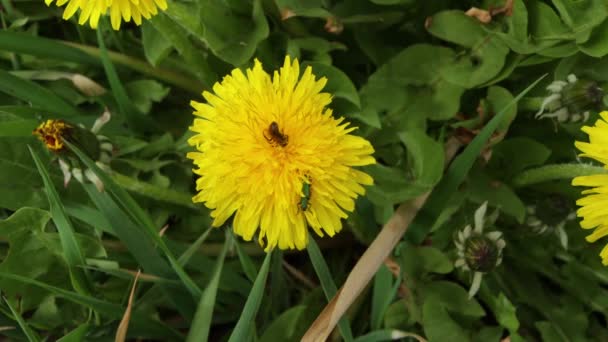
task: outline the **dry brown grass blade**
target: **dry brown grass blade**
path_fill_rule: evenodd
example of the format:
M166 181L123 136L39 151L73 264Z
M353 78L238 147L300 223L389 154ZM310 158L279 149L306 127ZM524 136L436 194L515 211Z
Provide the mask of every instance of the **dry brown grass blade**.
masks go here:
M138 270L137 274L136 274L130 294L128 301L128 304L122 319L119 325L116 333L115 342L123 342L126 340L126 336L131 316L132 306L133 301L136 287L141 272Z
M372 278L384 261L390 254L405 232L417 213L424 204L430 193L430 191L408 202L401 204L356 264L343 285L333 298L315 320L302 339L303 342L317 342L326 340L340 319ZM456 139L450 139L446 144L446 164L452 159L461 145Z

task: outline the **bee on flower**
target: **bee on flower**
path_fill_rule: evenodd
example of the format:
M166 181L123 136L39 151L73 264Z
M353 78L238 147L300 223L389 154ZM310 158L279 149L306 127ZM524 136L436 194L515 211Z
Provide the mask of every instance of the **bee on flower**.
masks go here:
M478 292L484 274L493 270L502 263L502 252L506 245L505 241L502 236L502 232L498 231L493 231L483 234L484 226L493 223L496 217L490 217L487 223L486 220L487 202L485 202L475 211L474 218L474 227L467 225L463 230L458 232L455 242L457 249L458 258L455 263L455 267L461 268L463 271L472 272L473 276L472 284L468 294L470 299Z
M298 61L286 56L283 67L271 75L264 71L260 62L256 60L253 67L243 71L236 69L213 87L213 92L203 92L206 103L191 102L196 117L191 128L196 134L188 142L198 150L187 155L195 165L197 195L192 200L202 202L212 210L213 226L218 227L234 215L233 226L234 232L249 241L257 234L259 242L269 251L277 246L281 249L304 249L308 242L308 225L321 237L326 233L331 237L342 229L341 219L354 210L356 198L365 193L364 185L372 185L371 176L355 168L375 163L373 146L364 138L350 134L356 129L340 118L334 118L331 109L325 108L331 103L331 94L321 92L327 81L324 77L317 80L310 66L301 74Z
M97 134L102 127L110 120L111 115L107 111L95 121L93 126L90 130L78 125L67 122L63 120L53 119L46 120L42 123L33 131L33 135L37 136L44 144L48 150L52 152L57 156L60 168L64 177L64 186L67 187L72 177L82 183L87 180L93 183L99 191L103 191L103 184L93 171L87 168L83 170L78 160L68 148L64 141L69 141L77 146L101 168L107 170L113 153L114 147L107 137Z

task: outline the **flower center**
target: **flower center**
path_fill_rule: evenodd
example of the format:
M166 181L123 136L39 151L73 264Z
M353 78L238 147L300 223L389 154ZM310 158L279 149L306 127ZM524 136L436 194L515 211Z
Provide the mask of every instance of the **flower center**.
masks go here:
M52 151L57 152L61 151L64 147L63 138L66 138L70 131L72 126L61 120L48 120L38 126L33 132L33 134L38 136L40 140L44 142L48 149Z

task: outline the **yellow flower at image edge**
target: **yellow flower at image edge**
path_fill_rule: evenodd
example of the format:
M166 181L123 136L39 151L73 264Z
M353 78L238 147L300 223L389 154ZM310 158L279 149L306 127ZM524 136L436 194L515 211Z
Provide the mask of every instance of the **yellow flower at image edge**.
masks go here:
M580 225L584 229L594 229L593 233L586 237L588 242L594 242L603 237L608 235L608 173L588 176L580 176L573 179L572 184L576 186L581 186L592 187L582 192L585 196L577 201L577 205L582 206L577 210L577 215L583 218ZM600 113L601 119L597 120L593 127L585 126L581 129L589 135L589 143L583 142L575 142L575 146L583 152L581 156L594 159L604 164L608 170L608 110ZM608 243L602 250L600 254L603 265L608 265Z
M91 28L97 28L100 16L106 14L110 14L111 23L114 30L119 30L122 21L128 22L132 19L139 26L142 22L142 18L149 19L158 13L158 9L167 10L167 4L166 0L45 0L47 6L56 1L56 5L60 7L68 3L63 14L63 19L68 20L80 9L79 24L84 25L88 20Z
M202 93L208 103L191 102L196 117L191 130L198 133L188 141L199 150L188 154L197 168L193 172L199 176L196 183L198 193L192 200L203 203L212 210L213 226L220 226L236 212L233 223L234 232L249 241L258 230L259 241L268 251L277 246L281 249L305 248L308 241L308 224L321 237L325 231L330 237L342 229L341 219L354 209L356 197L365 193L364 185L373 185L373 179L365 173L352 167L374 164L376 160L370 155L375 151L367 140L350 134L355 128L332 116L332 110L325 108L331 101L331 94L321 92L326 83L326 78L316 79L308 66L301 77L298 61L286 57L283 67L271 76L264 71L260 62L256 60L254 67L243 72L237 68L213 87L213 92Z

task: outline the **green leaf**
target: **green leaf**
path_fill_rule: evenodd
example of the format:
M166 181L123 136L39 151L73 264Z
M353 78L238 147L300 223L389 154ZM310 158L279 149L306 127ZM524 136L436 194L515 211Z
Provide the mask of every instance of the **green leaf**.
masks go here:
M169 18L166 13L159 13L149 21L156 30L168 41L175 47L183 59L206 88L210 88L215 83L217 76L215 72L208 63L203 53L197 49L190 39L187 31Z
M579 44L579 49L584 53L588 55L593 57L600 58L608 54L608 42L605 38L608 34L608 20L604 20L600 25L593 29L588 41L583 44Z
M201 297L186 341L188 342L201 341L207 341L208 339L212 321L214 308L216 305L216 296L226 253L230 246L230 240L227 235L223 248L217 259L215 269L211 278Z
M442 304L440 299L436 297L430 297L425 300L423 305L422 324L424 332L429 342L454 341L470 341L469 337L461 326L453 320L445 308Z
M544 321L536 322L535 321L535 325L541 334L542 340L544 342L565 342L570 341L561 333L560 333L559 329L550 322Z
M498 113L501 109L506 107L514 98L512 94L506 89L502 87L496 86L488 87L487 100L491 108L492 113ZM517 103L508 109L505 115L504 121L501 125L497 130L497 132L502 133L506 133L509 127L512 122L516 117L517 113Z
M205 33L201 20L199 11L200 3L196 2L177 2L169 0L167 9L165 12L169 18L173 19L173 22L179 25L195 37L201 39L204 37Z
M436 248L428 246L416 246L408 245L401 250L400 263L406 278L411 276L415 279L421 278L423 274L430 273L447 274L453 271L453 263L442 251Z
M384 264L378 270L374 278L372 298L371 321L371 329L375 330L379 329L386 310L391 301L387 298L390 294L390 290L392 286L392 274Z
M490 121L459 156L452 162L442 180L435 188L424 205L423 209L419 212L406 233L407 237L418 243L422 241L440 214L442 210L458 187L464 180L480 153L486 142L503 121L508 112L510 106L514 105L528 92L538 84L544 76L538 79L525 89L512 101L495 116Z
M551 150L544 145L532 139L525 137L515 137L501 142L494 147L492 151L492 158L488 166L504 180L512 180L515 175L533 166L541 165L546 162L551 154ZM526 154L521 152L526 150Z
M0 49L13 52L31 55L44 58L48 58L63 61L68 61L80 64L97 65L101 65L99 60L78 49L69 46L58 41L25 33L6 30L0 31Z
M125 309L118 305L89 296L66 290L38 281L29 278L6 272L0 271L0 278L5 278L22 283L39 287L67 300L90 308L98 312L109 316L116 319L121 319ZM181 336L173 330L168 328L158 320L149 319L137 312L132 312L131 324L140 324L147 325L150 333L155 334L159 337L181 338Z
M35 331L31 329L20 314L10 303L6 298L3 298L5 302L9 308L14 318L17 322L30 342L36 342L40 341L40 339L37 335Z
M296 340L301 337L296 335L298 332L301 324L300 320L304 315L307 308L305 305L296 305L281 313L265 330L258 342L292 341Z
M247 3L242 3L237 7L236 2L229 2L218 0L199 0L200 12L200 17L205 33L204 38L212 52L221 59L236 66L244 65L255 53L258 43L267 38L269 33L269 28L262 7L261 0L253 0L251 6Z
M376 112L404 110L407 104L406 112L411 113L423 113L431 119L436 120L448 119L454 116L459 108L461 95L464 91L464 87L446 81L441 72L445 67L452 65L456 55L451 49L427 44L417 44L408 47L390 60L369 77L368 82L360 91L363 110L362 114L371 115Z
M327 83L323 90L325 92L332 94L332 107L337 109L336 116L346 115L347 116L353 112L359 112L361 106L358 92L349 77L342 71L334 66L318 63L303 63L303 67L311 66L314 75L318 78L324 77L327 79ZM342 105L342 101L346 102L346 105Z
M253 283L255 280L258 271L250 257L243 249L236 237L232 235L233 242L237 252L238 256L240 262L244 272L248 279Z
M11 96L30 103L45 110L64 116L74 116L81 115L80 111L65 100L54 93L36 83L15 76L3 70L0 70L0 92L3 92Z
M163 35L154 28L154 26L147 21L144 21L142 25L142 42L144 49L144 54L146 58L153 66L157 66L168 56L171 51L173 46L170 41L166 39Z
M119 186L89 158L72 143L65 141L68 146L80 159L83 163L97 175L104 185L105 189L109 191L118 204L124 208L125 213L131 217L135 223L139 224L143 228L145 233L158 245L167 257L172 268L195 298L199 298L201 294L201 290L188 275L173 255L157 232L155 225L148 215L126 191Z
M519 197L509 186L493 179L486 174L479 168L474 168L471 172L468 181L467 191L471 199L480 204L487 200L490 205L497 207L504 213L510 215L516 219L519 223L523 223L526 213L526 209L525 205Z
M231 342L238 342L247 340L251 334L256 316L263 298L272 253L268 253L265 258L248 297L240 317L228 341Z
M557 9L563 21L571 28L575 35L577 43L583 43L588 39L591 29L603 22L608 17L608 10L604 1L600 0L579 1L561 0L551 0Z
M85 266L85 262L84 255L77 241L73 227L67 215L47 169L34 150L30 148L30 152L41 176L44 183L50 206L50 214L59 234L60 239L64 256L70 270L71 277L73 286L78 292L87 294L92 287L87 272L80 267Z
M86 324L82 324L62 337L57 340L57 342L80 342L85 340L85 336L87 333L89 329L89 324L85 323Z
M170 88L165 87L159 82L152 80L139 80L137 81L130 82L125 85L125 89L133 105L142 113L149 113L153 103L156 102L160 102L169 94Z
M447 10L433 16L427 29L433 35L444 40L461 45L468 49L466 54L461 54L450 64L441 70L441 75L450 82L466 88L473 88L491 79L501 71L505 63L505 59L509 51L508 47L501 41L486 32L479 21L466 15L463 11Z

